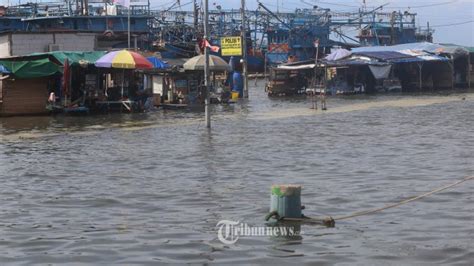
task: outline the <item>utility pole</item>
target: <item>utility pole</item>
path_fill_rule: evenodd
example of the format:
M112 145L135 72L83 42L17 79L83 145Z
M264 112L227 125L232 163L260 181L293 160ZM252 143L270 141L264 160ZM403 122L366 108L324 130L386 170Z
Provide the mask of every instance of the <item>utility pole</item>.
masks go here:
M85 0L83 1L84 5L84 15L88 16L89 15L88 10L89 12L88 7L88 0Z
M198 27L198 20L199 12L197 3L196 1L198 0L194 0L193 6L194 4L193 15L193 20L194 30L197 31Z
M128 49L132 48L131 47L131 43L130 28L130 23L131 25L130 20L131 6L129 3L128 7L128 11L127 26L127 30L128 36L127 34L128 40Z
M205 87L205 113L206 127L209 128L211 127L211 123L209 106L210 102L209 91L210 76L209 69L209 48L207 45L207 43L209 35L209 23L208 18L209 20L208 9L209 9L208 4L208 0L204 0L204 43L205 63L204 67Z
M241 18L242 22L241 29L242 51L243 67L243 83L244 83L243 95L244 99L249 97L248 93L248 81L247 60L247 50L246 33L246 29L245 8L245 0L241 0Z

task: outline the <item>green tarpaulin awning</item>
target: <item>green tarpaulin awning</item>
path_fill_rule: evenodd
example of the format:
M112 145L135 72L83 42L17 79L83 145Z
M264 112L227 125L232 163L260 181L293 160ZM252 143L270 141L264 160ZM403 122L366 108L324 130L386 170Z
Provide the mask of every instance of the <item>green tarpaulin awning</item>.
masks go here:
M0 65L2 65L12 73L16 78L34 78L50 76L62 72L65 60L68 59L69 65L73 66L81 64L93 64L106 53L101 51L85 52L67 52L57 51L59 52L37 53L29 55L5 58L0 58Z
M44 54L50 55L53 57L62 64L63 64L66 59L68 59L69 64L75 66L73 65L78 65L82 63L95 64L96 61L104 55L107 53L104 51L79 52L58 51L54 52L44 53ZM33 54L31 55L35 55L37 54Z
M22 78L35 78L48 76L56 74L60 71L61 66L52 62L47 58L32 60L22 61L0 61L0 63L10 71L15 77Z

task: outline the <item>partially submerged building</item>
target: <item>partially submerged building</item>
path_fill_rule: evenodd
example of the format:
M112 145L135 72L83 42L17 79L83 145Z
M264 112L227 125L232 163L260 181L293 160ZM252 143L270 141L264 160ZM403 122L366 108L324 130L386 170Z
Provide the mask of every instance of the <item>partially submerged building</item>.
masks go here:
M472 87L474 84L474 47L460 46L461 45L451 44L441 44L444 46L450 51L461 51L464 55L466 52L469 53L469 57L465 56L461 57L456 61L457 65L461 68L465 67L465 71L460 72L456 78L459 80L466 78L464 77L468 78L469 82L469 87ZM468 69L466 66L466 60L468 61L469 67Z
M424 42L426 43L414 43L389 46L365 47L355 48L350 51L335 51L323 61L324 66L328 71L327 88L334 93L352 93L356 91L374 92L379 91L414 91L444 89L451 89L457 87L468 87L470 82L469 68L470 64L469 51L460 47L450 47Z
M3 72L1 81L0 110L0 116L43 114L50 112L47 108L49 99L52 92L55 99L49 100L50 104L67 100L69 104L83 97L84 88L88 83L88 74L94 75L95 70L91 69L92 65L105 52L53 52L49 53L41 53L24 56L20 56L0 58L0 63L3 67ZM97 82L94 78L89 85L96 86ZM71 71L75 74L71 75Z

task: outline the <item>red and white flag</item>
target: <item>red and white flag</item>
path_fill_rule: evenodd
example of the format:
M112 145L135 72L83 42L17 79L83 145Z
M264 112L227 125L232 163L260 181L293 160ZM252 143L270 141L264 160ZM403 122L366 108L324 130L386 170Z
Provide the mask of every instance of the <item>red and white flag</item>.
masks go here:
M212 46L206 39L204 42L206 47L209 47L211 51L216 53L219 52L220 48L219 46Z
M315 48L319 47L319 39L316 39L314 42L314 47L317 47Z

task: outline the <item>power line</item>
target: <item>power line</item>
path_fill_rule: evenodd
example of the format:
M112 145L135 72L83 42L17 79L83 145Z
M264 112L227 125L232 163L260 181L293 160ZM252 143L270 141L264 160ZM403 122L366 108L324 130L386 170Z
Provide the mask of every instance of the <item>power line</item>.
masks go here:
M177 1L170 1L172 2L168 2L163 4L159 4L157 5L153 4L149 5L153 8L162 7L168 6L175 3Z
M274 4L271 4L267 2L261 1L261 2L267 6L276 7L282 10L286 10L291 11L295 9L291 8L288 8Z
M427 4L412 6L391 6L385 7L383 8L390 9L405 9L422 8L438 6L452 4L459 1L460 0L450 0L452 1L448 1L440 3L435 3ZM316 4L323 4L327 5L338 6L355 8L359 8L362 6L353 5L338 3L334 3L323 1L313 0L312 2ZM304 1L301 2L305 3ZM310 4L308 3L307 3L305 4Z
M322 1L314 0L312 1L316 4L323 4L336 6L351 7L355 8L359 8L361 6L348 5L346 4L334 3Z
M466 24L473 23L474 21L474 20L470 20L468 21L456 23L447 24L439 25L435 25L429 27L444 27L453 26Z
M172 6L165 10L168 11L174 10L180 8L181 8L188 5L193 4L193 1L187 2L183 4L180 3L180 1L176 1Z
M387 8L402 8L400 9L409 8L420 8L431 7L445 5L452 4L456 2L458 2L458 0L453 0L451 1L439 3L435 3L422 5L414 6L400 6L390 7L390 6Z

